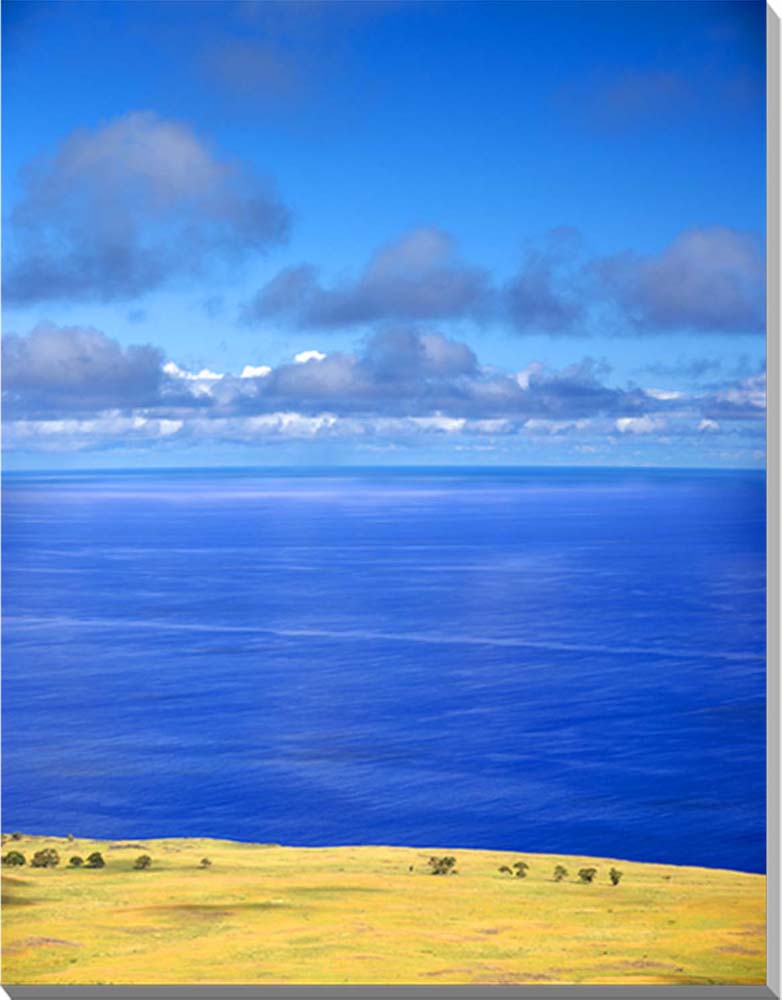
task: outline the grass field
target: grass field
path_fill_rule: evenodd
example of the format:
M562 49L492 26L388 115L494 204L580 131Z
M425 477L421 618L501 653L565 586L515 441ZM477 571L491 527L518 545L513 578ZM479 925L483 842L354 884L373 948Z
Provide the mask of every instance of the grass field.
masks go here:
M299 848L209 840L155 840L132 843L26 837L4 844L3 853L15 848L27 855L26 867L3 870L3 984L417 983L756 984L765 982L765 877L743 873L585 858L468 850L373 847ZM456 856L458 875L432 876L426 863L431 854ZM54 846L62 859L57 869L33 869L28 865L34 851ZM86 856L99 849L107 867L94 870L66 868L71 855ZM499 874L497 867L523 860L531 866L525 880ZM591 864L599 870L593 884L578 883L576 870ZM133 870L134 859L145 852L154 859L150 870ZM557 863L569 869L569 879L556 883L551 876ZM613 887L607 874L613 864L624 873L620 884ZM211 869L198 868L202 857L211 859Z

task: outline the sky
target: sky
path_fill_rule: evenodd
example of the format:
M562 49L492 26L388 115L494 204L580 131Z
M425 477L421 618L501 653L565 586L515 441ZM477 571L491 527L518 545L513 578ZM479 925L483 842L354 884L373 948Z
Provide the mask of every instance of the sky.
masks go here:
M5 469L263 465L581 465L758 468L765 464L765 6L755 2L392 2L46 3L6 0L3 4L3 452Z

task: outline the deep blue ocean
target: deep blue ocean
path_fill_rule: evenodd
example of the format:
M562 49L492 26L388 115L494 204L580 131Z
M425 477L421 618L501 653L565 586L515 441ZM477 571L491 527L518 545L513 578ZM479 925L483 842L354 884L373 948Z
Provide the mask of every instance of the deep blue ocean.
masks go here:
M763 871L765 860L765 479L760 472L550 470L196 471L6 475L3 496L3 830L116 838L193 835L301 845L372 843L575 853Z

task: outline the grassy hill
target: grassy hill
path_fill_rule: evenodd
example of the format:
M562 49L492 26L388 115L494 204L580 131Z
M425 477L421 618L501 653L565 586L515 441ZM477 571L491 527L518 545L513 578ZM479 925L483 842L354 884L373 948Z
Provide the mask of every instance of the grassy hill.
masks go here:
M428 983L759 984L765 981L765 877L735 872L578 857L467 850L375 847L295 848L214 840L176 839L127 843L24 836L3 846L24 852L26 867L3 870L3 984ZM426 862L431 854L456 856L458 875L432 876ZM28 865L35 851L55 847L62 861L56 869L33 869ZM97 849L104 854L105 869L66 868L72 854L85 857ZM523 859L531 867L525 880L500 874L497 868ZM599 869L593 884L578 883L577 869L591 865ZM134 871L133 862L143 852L152 856L152 868ZM556 883L551 875L558 863L569 869L569 878ZM612 864L624 872L620 885L612 886L608 874ZM212 860L211 868L198 868L203 856Z

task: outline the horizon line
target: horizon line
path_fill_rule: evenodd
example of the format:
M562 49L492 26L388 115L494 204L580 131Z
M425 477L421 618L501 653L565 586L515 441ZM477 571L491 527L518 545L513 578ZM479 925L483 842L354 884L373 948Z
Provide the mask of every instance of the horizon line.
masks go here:
M767 466L693 466L663 465L537 465L459 465L434 463L409 465L317 465L290 464L244 465L160 465L101 467L53 467L0 469L0 475L59 474L135 473L156 472L224 472L239 471L262 472L290 472L299 471L337 474L341 472L370 472L374 471L393 472L441 471L462 472L553 471L572 471L696 472L750 472L768 474Z

